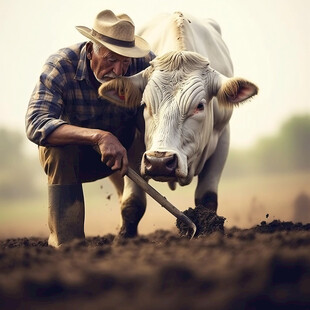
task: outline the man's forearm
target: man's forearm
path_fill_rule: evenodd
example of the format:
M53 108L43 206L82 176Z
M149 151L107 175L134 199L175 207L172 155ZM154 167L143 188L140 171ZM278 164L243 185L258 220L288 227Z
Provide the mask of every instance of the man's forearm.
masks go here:
M80 127L66 124L60 126L56 129L48 136L46 140L49 145L57 146L58 145L74 144L95 145L99 143L100 138L105 132L97 129L93 129Z

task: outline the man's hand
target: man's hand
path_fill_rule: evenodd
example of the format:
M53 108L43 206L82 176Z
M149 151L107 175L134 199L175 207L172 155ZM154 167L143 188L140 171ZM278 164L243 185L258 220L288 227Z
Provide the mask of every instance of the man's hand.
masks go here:
M101 161L113 170L120 170L121 175L124 176L127 171L128 167L128 163L127 152L126 150L115 136L109 132L104 132L104 131L98 134L98 139L97 143L96 143L101 154Z

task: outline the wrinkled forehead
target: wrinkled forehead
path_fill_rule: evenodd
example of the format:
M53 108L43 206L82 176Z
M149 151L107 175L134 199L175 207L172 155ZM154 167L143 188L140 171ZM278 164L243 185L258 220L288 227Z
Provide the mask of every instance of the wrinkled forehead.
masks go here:
M187 84L191 85L192 81L200 78L203 82L210 71L209 61L198 54L193 52L181 51L177 52L169 52L159 57L156 57L151 63L151 68L149 69L150 75L150 85L154 85L156 88L160 86L165 89L169 88L173 90L183 87Z
M156 95L158 98L158 94L165 97L173 97L180 96L184 93L195 91L205 91L213 78L211 74L212 72L208 67L203 70L194 70L191 72L185 72L182 70L164 71L155 69L149 80L146 90L154 94L156 91Z
M186 73L182 70L165 71L161 70L154 70L149 80L148 85L156 88L156 89L160 88L164 91L174 90L179 89L183 89L189 87L194 83L204 83L207 75L206 71L199 70L195 70L189 73Z
M110 50L106 47L102 45L101 44L99 51L97 52L98 56L109 58L111 58L123 61L126 60L131 60L131 58L129 57L124 56L116 53Z
M196 104L194 103L206 97L205 80L203 72L196 70L190 74L186 74L180 70L172 71L155 70L151 76L143 94L143 101L148 104L150 109L154 112L162 106L166 104L176 104L180 107L183 106L182 110L186 110L185 107L189 107L191 103Z

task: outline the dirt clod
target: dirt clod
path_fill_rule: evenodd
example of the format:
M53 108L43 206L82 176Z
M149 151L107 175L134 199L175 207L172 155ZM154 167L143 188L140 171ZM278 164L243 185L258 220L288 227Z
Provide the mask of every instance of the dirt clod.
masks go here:
M192 220L195 225L196 225L197 229L195 236L196 237L210 234L214 232L224 232L224 223L226 219L222 216L218 216L215 211L209 210L202 206L197 206L195 209L191 208L188 209L183 212L188 218ZM188 227L186 223L177 219L176 224L177 227L181 236L186 236L188 233Z
M278 231L295 231L310 230L310 224L306 224L304 225L301 223L285 222L278 220L273 220L273 221L267 224L267 221L262 221L259 226L258 224L255 228L256 231L262 233L272 233Z

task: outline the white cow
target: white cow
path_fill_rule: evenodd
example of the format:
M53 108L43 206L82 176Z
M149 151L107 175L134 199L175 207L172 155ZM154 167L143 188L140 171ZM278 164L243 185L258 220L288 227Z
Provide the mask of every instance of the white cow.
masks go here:
M113 80L101 86L99 93L120 105L133 106L143 104L145 127L144 140L146 151L134 152L134 168L140 167L140 172L146 179L152 178L158 181L167 181L173 190L177 182L182 186L190 184L194 176L199 176L195 194L195 206L200 205L213 210L217 210L217 194L220 177L227 157L229 146L229 123L232 113L233 107L257 94L258 88L252 83L242 78L233 78L233 67L228 50L222 39L219 25L211 20L199 20L191 16L177 12L171 15L161 16L149 23L140 33L150 44L157 57L151 62L151 66L135 76ZM121 230L122 236L134 236L137 232L137 226L145 208L145 196L130 180L126 179L123 195L121 193L122 187L118 187L122 203L123 224ZM141 148L134 144L136 151Z

